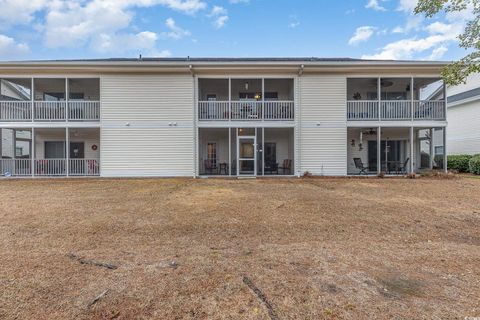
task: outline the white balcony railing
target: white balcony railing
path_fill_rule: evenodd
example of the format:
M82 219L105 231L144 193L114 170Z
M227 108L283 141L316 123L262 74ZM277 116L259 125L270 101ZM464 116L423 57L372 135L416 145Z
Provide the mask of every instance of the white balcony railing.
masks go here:
M380 118L383 120L411 120L411 101L395 100L381 101L381 113Z
M414 101L414 119L425 120L445 120L445 116L444 101Z
M394 100L387 100L376 101L347 101L347 120L351 121L354 120L364 121L373 120L389 121L394 120L445 120L445 101L429 101Z
M68 108L69 120L75 121L80 120L100 120L100 101L68 101Z
M66 101L34 101L34 120L56 121L61 120L65 120L66 115L65 111L66 105Z
M23 176L27 176L31 175L31 163L32 165L31 159L0 159L0 175Z
M69 175L74 176L97 176L100 174L99 167L99 160L97 159L69 159Z
M265 101L264 104L264 113L263 115L265 120L294 120L294 101Z
M31 101L0 101L0 121L20 121L31 120Z
M68 105L68 120L73 121L98 121L100 118L100 101L68 101L70 102L62 101L0 101L0 121L30 121L34 120L39 121L65 121L67 116L66 111ZM32 103L33 105L33 120L32 117Z
M378 101L347 101L347 120L377 120L379 115L378 110Z
M236 121L255 120L294 120L294 101L198 101L198 114L199 120L214 120L227 121L232 120Z
M67 171L67 160L59 158L60 159L34 159L34 176L65 176ZM0 159L0 176L32 176L32 159ZM68 170L69 176L100 176L100 163L99 159L68 159Z
M66 159L34 159L35 165L35 169L34 174L38 176L57 176L66 175Z
M201 101L198 103L199 113L199 120L229 120L229 101Z

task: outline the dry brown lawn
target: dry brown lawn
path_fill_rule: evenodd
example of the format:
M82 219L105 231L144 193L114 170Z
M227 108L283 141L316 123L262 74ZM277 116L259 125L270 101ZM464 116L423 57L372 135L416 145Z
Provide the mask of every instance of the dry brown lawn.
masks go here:
M480 179L457 178L453 179L272 179L268 180L110 179L0 180L0 319L335 319L461 319L480 316ZM105 268L101 263L115 265L116 269Z

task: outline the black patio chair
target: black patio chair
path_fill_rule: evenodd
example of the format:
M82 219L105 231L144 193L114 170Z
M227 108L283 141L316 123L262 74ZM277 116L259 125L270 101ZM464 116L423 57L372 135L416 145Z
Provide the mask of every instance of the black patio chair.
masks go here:
M362 161L361 158L354 158L355 167L359 170L360 170L358 174L360 175L364 174L365 175L369 174L366 172L370 169L369 168L364 166Z
M407 169L409 161L409 158L408 158L403 162L405 163L400 164L400 165L397 169L397 175L398 173L405 174L407 173Z

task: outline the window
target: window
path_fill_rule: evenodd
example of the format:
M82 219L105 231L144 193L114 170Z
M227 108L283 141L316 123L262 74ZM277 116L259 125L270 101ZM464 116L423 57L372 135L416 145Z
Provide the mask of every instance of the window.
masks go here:
M65 158L65 142L63 141L46 141L45 144L45 159L61 159Z
M217 144L214 142L211 142L207 143L207 159L212 166L215 167L217 163Z
M442 146L435 146L435 155L443 155L444 153L444 147Z

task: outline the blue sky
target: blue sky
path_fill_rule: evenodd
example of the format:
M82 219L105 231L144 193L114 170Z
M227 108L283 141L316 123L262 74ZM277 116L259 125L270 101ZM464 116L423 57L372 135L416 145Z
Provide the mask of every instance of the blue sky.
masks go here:
M0 0L0 60L61 59L118 57L137 57L140 52L143 56L162 57L168 56L179 57L191 56L196 57L341 57L385 59L452 60L463 56L465 51L459 48L456 38L471 15L469 11L427 19L412 14L417 0L351 0L331 1L309 0L79 0Z

